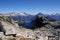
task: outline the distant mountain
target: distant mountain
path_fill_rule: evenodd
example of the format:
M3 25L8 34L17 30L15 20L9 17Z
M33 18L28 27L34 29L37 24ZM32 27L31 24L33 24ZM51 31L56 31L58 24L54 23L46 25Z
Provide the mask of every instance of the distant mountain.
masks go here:
M60 14L58 13L55 14L47 15L48 18L51 18L57 21L60 21Z
M45 16L43 13L39 12L36 16Z
M7 13L3 15L10 16L24 16L31 15L24 12L19 13L11 12L12 13Z
M51 20L52 19L58 21L60 21L60 13L55 13L50 15L48 14L44 14L40 12L41 13L36 14L39 16L43 16Z
M59 13L53 14L49 15L51 14L44 14L40 12L41 13L36 14L38 15L35 15L41 17L42 16L50 20L53 20L60 21L60 14Z
M58 21L60 21L60 14L58 13L54 14L56 15L51 15L52 18Z
M12 13L8 14L10 18L14 19L15 21L18 20L16 21L23 20L34 20L35 19L33 15L28 14L24 12L20 12L22 13Z
M36 16L46 18L44 19L54 20L49 16L51 15L41 13L40 11Z

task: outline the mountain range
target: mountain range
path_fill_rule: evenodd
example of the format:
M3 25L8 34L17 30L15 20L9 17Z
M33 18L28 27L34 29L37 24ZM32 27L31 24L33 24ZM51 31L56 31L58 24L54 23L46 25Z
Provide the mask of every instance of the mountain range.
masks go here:
M50 16L50 14L46 14L39 12L39 13L35 15L32 15L24 12L18 13L13 12L11 13L5 14L3 15L8 16L16 21L16 20L20 21L18 20L30 20L28 21L33 20L35 20L36 16L36 15L39 16L43 16L48 18L49 19L53 19L57 21L60 21L60 13L51 14Z

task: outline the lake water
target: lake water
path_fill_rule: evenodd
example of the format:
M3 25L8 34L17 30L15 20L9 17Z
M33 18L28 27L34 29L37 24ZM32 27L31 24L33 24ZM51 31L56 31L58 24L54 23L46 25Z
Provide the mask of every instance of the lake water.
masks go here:
M22 26L29 29L34 29L35 28L35 24L31 23L23 23Z

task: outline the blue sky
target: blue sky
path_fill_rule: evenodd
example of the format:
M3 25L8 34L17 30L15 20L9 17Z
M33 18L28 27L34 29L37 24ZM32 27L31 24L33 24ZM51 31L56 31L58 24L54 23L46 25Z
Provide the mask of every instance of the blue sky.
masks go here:
M52 13L60 13L60 0L0 0L0 13L4 13L15 12L24 12L32 14L37 14L39 12L51 14Z

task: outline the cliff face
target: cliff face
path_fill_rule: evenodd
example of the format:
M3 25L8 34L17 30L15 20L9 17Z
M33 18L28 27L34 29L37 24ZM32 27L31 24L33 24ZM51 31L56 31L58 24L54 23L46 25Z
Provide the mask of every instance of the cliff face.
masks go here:
M60 30L59 27L60 27L60 22L57 22L57 21L48 21L48 20L46 20L44 18L42 19L41 17L35 20L35 23L39 25L36 25L36 28L35 29L27 29L21 26L19 27L19 26L15 26L18 25L18 24L15 23L14 20L8 18L8 17L5 16L0 16L0 40L50 40L51 37L51 40L60 40ZM40 21L37 21L37 20L40 20ZM41 20L43 20L42 22ZM44 20L43 19L44 19ZM40 26L41 25L41 26Z

